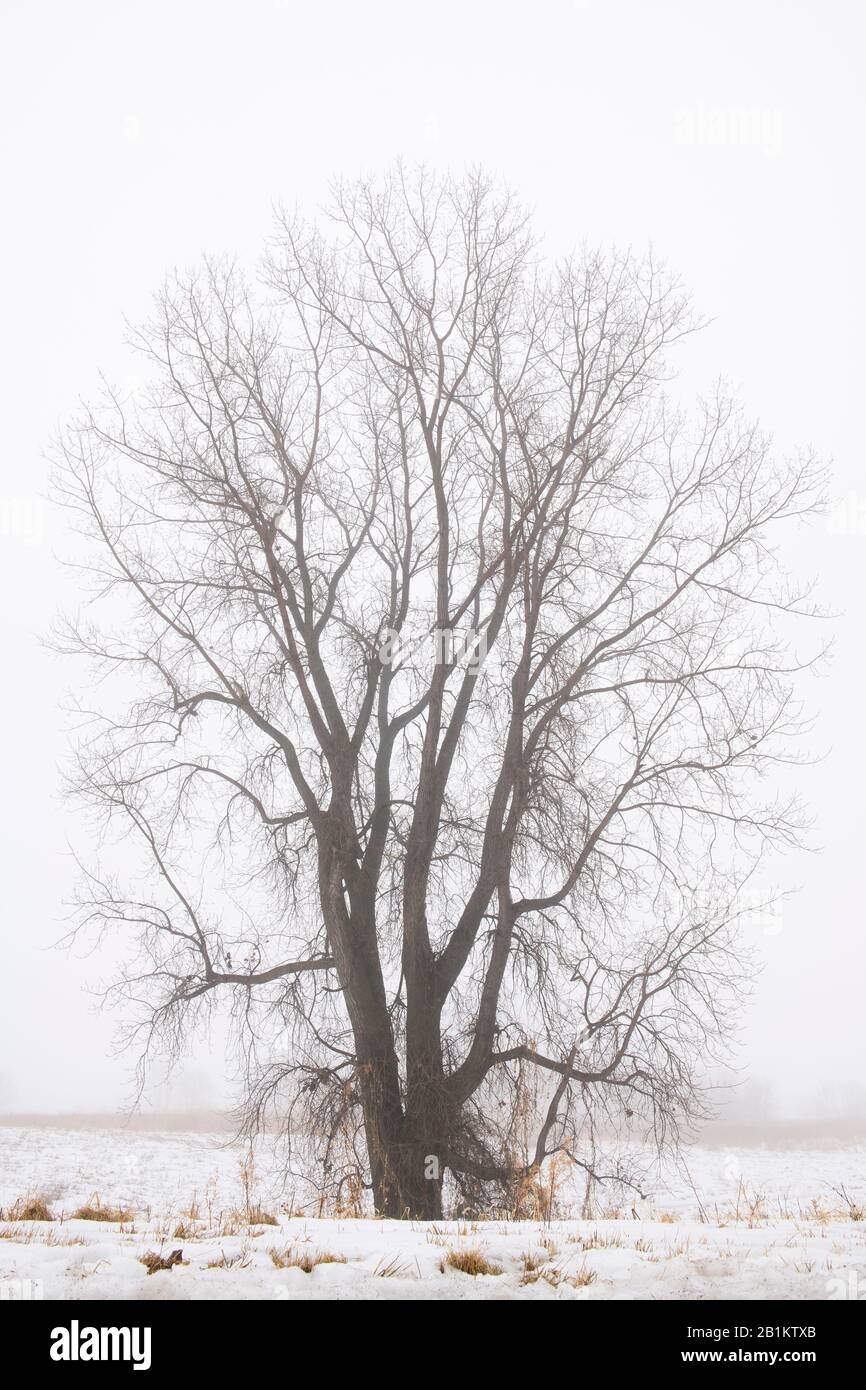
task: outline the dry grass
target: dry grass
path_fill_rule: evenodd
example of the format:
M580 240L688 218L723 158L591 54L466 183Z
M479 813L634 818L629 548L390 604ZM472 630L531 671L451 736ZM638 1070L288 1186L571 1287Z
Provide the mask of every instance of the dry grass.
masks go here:
M253 1196L256 1184L256 1175L253 1155L251 1150L239 1162L241 1184L244 1196L243 1215L241 1219L245 1221L248 1228L254 1226L276 1226L280 1223L274 1215L264 1210L259 1203ZM236 1217L240 1217L240 1213L231 1213Z
M172 1238L186 1241L195 1240L198 1236L198 1232L195 1226L185 1220L181 1220L175 1227L172 1234Z
M269 1251L272 1262L278 1269L297 1268L308 1274L319 1265L328 1264L346 1264L347 1260L345 1256L326 1251L298 1250L288 1246L283 1252L271 1247Z
M251 1257L248 1248L244 1247L230 1256L221 1250L219 1257L213 1257L207 1263L207 1269L247 1269L251 1263Z
M333 1216L338 1219L362 1219L370 1214L367 1197L360 1172L350 1172L342 1181L336 1196L323 1194L319 1196L316 1213L319 1218Z
M587 1269L585 1262L578 1271L570 1272L560 1265L541 1261L540 1257L531 1255L524 1256L520 1282L521 1286L532 1285L543 1281L553 1288L557 1288L564 1283L576 1288L585 1286L595 1281L596 1273Z
M665 1246L665 1258L671 1259L680 1257L688 1254L690 1246L690 1239L687 1239L672 1246ZM730 1256L731 1251L718 1251L720 1257L725 1258Z
M574 1272L567 1277L567 1281L572 1287L577 1288L584 1287L594 1283L597 1277L595 1271L590 1270L583 1264L580 1269Z
M851 1221L858 1222L866 1220L866 1207L862 1203L851 1198L844 1184L840 1184L838 1188L830 1189L843 1201L843 1215Z
M94 1194L89 1202L78 1208L73 1214L73 1219L79 1220L110 1223L114 1224L131 1222L134 1216L134 1212L128 1209L120 1207L113 1207L102 1202L98 1194Z
M473 1277L480 1275L499 1275L503 1273L502 1267L488 1260L479 1248L474 1247L470 1248L448 1250L440 1265L440 1271L444 1273L448 1267Z
M9 1209L0 1211L0 1220L13 1221L50 1222L56 1219L46 1200L42 1197L37 1195L31 1195L17 1199Z
M831 1211L820 1198L813 1198L806 1208L805 1215L806 1219L825 1225L829 1223L833 1216Z
M378 1262L373 1271L374 1277L386 1278L401 1277L414 1277L414 1272L411 1265L407 1263L401 1263L396 1256L386 1261L384 1255Z
M446 1248L449 1243L449 1237L434 1226L425 1233L425 1239L428 1244Z
M207 1224L198 1232L199 1236L211 1238L229 1237L253 1234L257 1228L272 1227L279 1227L279 1219L256 1203L247 1208L241 1209L235 1208L219 1212L212 1224Z
M578 1244L585 1250L611 1248L624 1248L625 1242L620 1233L601 1234L596 1227L590 1235L573 1234L568 1237L568 1242Z
M543 1280L555 1287L561 1280L561 1273L547 1263L542 1255L527 1253L523 1258L522 1270L520 1280L521 1286L531 1285Z
M478 1234L480 1228L476 1222L468 1222L462 1221L457 1223L452 1230L443 1230L437 1224L431 1223L426 1231L425 1238L427 1243L445 1248L449 1247L455 1236L459 1239ZM504 1233L507 1233L507 1226Z
M725 1208L714 1207L714 1224L721 1228L741 1223L751 1230L766 1225L772 1218L784 1221L816 1223L824 1228L834 1222L858 1222L866 1220L866 1205L852 1198L843 1185L830 1190L840 1199L840 1204L832 1204L824 1197L818 1196L805 1203L778 1198L772 1217L764 1194L750 1189L741 1179L735 1200ZM664 1214L659 1219L666 1220Z
M183 1215L179 1221L171 1222L160 1227L165 1238L192 1240L214 1240L236 1237L253 1237L263 1234L264 1228L279 1227L279 1219L259 1206L254 1205L247 1209L232 1209L216 1212L211 1211L208 1219L201 1219L197 1222Z
M41 1230L33 1226L19 1225L0 1227L0 1240L8 1240L17 1244L26 1245L38 1244L47 1247L61 1247L83 1246L87 1244L86 1240L80 1236L61 1234L53 1230Z
M557 1194L564 1180L568 1179L574 1167L573 1160L563 1154L556 1154L541 1168L532 1168L518 1184L514 1192L510 1208L506 1214L510 1221L533 1221L549 1223L557 1213Z
M248 1222L252 1226L279 1226L279 1219L274 1215L264 1210L260 1205L256 1204L248 1210L247 1215Z
M209 1224L205 1233L208 1238L228 1238L247 1234L249 1226L244 1216L237 1211L221 1212L213 1224Z

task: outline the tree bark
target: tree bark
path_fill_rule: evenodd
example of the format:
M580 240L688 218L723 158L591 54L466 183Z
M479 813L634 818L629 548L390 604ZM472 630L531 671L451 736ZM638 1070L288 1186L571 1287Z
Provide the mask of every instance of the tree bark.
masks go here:
M435 1220L442 1218L443 1135L433 1137L430 1115L406 1116L396 1132L389 1133L380 1116L369 1113L365 1104L365 1124L370 1154L375 1212L387 1218ZM377 1144L370 1145L370 1133L377 1135Z

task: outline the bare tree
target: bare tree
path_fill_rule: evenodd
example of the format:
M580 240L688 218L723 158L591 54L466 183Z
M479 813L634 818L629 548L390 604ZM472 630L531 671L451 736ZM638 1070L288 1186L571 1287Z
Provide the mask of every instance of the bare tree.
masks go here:
M219 999L232 1001L251 1125L276 1104L328 1191L361 1174L382 1214L439 1215L444 1179L476 1206L531 1176L557 1151L590 1168L585 1138L593 1125L630 1123L667 1140L702 1111L701 1065L723 1043L748 967L736 927L742 890L765 848L798 837L797 807L757 797L759 776L787 751L798 719L781 619L808 606L777 575L772 530L813 507L821 476L811 459L776 465L767 442L721 391L687 419L665 395L666 351L696 326L679 286L650 258L585 253L554 267L541 261L521 207L482 175L442 180L397 168L384 178L338 187L320 225L282 217L259 286L223 263L171 280L135 341L151 365L150 386L130 402L114 394L64 435L63 490L86 532L99 616L69 624L66 644L95 662L105 696L81 737L76 786L85 803L143 849L147 864L122 887L106 869L89 870L84 923L124 929L134 947L116 986L143 1054L177 1048Z

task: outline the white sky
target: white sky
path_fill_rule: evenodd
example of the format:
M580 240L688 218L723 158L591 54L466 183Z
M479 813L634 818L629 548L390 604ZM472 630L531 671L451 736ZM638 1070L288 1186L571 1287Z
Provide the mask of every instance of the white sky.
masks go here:
M57 423L94 387L97 367L116 377L124 371L123 317L140 318L166 270L210 250L255 255L269 232L272 202L319 203L331 174L381 166L397 155L455 168L476 161L503 174L530 203L555 249L584 240L657 247L693 288L699 308L716 320L689 357L689 381L701 386L723 371L783 446L811 444L834 464L840 512L804 537L791 561L799 575L819 574L823 599L839 611L835 664L809 694L820 715L810 746L830 754L798 779L814 810L820 855L790 857L781 872L802 890L771 934L757 934L767 965L745 1028L742 1059L798 1109L861 1076L864 1050L864 675L866 498L862 436L864 280L862 28L852 0L735 0L712 6L688 0L536 0L532 3L287 3L283 0L7 3L2 22L2 315L3 446L0 458L0 564L4 673L0 688L3 983L0 1029L0 1109L108 1108L124 1100L128 1065L107 1055L113 1024L93 1013L83 985L107 974L106 956L78 962L47 948L59 934L73 873L65 848L75 824L57 798L57 767L64 750L58 706L74 672L40 649L38 637L68 595L70 580L52 560L63 538L38 498L46 480L43 452ZM220 1067L203 1061L191 1078L198 1099Z

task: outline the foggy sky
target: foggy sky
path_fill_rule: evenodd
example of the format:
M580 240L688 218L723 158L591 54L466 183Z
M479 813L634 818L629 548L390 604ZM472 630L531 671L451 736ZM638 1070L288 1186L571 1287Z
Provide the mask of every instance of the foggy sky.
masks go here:
M775 921L752 932L766 966L744 1025L740 1059L752 1076L769 1080L786 1108L805 1111L860 1079L863 1056L864 673L866 501L861 424L864 302L860 54L857 8L848 1L765 0L713 6L640 0L440 3L168 3L6 2L3 29L3 439L0 498L4 678L0 687L3 994L0 1028L0 1110L109 1109L126 1099L129 1063L108 1054L115 1022L94 1012L85 988L111 976L111 952L81 958L54 951L75 877L67 842L88 848L57 788L65 746L61 706L77 672L38 644L75 583L54 561L64 527L44 502L46 446L59 423L98 387L97 372L125 381L124 318L141 319L167 269L192 263L205 251L255 257L269 232L274 201L311 207L325 199L331 175L379 168L398 155L444 168L478 162L503 175L536 210L536 226L555 252L581 242L653 247L680 272L712 326L681 357L689 388L707 388L721 372L785 449L811 446L833 463L837 510L804 533L785 559L799 579L817 576L819 600L835 611L836 656L826 676L803 687L817 719L806 746L826 759L795 777L814 814L816 854L794 853L776 867L773 880L800 890ZM220 1095L222 1057L203 1044L183 1093L204 1103ZM824 634L805 631L804 652Z

